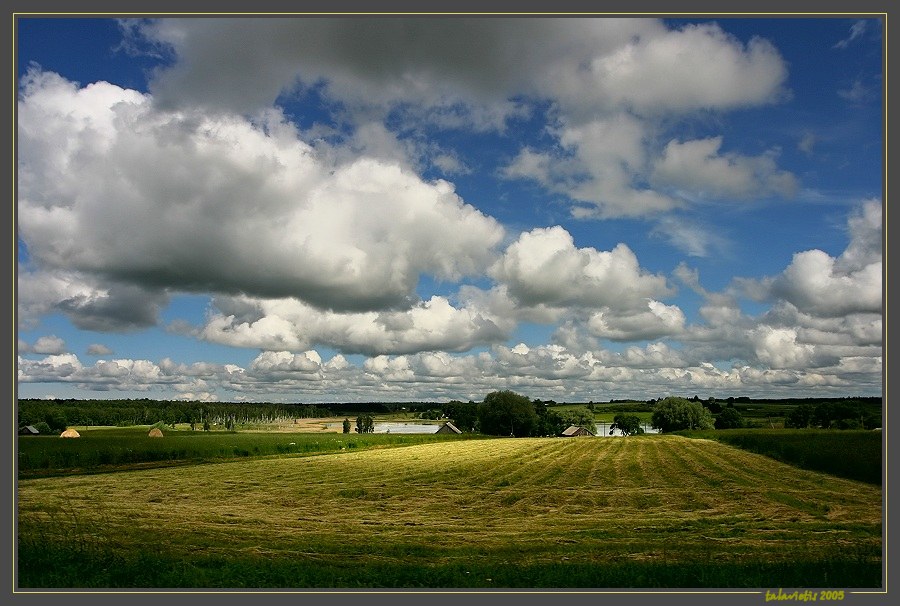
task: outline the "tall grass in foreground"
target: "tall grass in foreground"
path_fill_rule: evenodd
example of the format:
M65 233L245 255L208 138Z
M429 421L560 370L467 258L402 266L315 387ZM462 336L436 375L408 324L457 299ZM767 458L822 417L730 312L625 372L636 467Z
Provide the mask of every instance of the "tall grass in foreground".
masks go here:
M806 469L820 471L841 477L879 485L882 481L882 432L862 430L840 430L794 429L764 430L733 430L687 431L678 433L687 437L711 439Z
M22 575L24 587L41 588L77 587L82 588L296 588L535 588L540 589L669 588L870 587L881 586L881 571L863 556L857 562L838 559L829 561L771 562L760 560L749 562L612 562L599 565L579 562L520 564L506 562L463 564L432 563L426 560L414 563L363 563L350 559L343 563L319 562L309 558L196 556L188 558L146 552L123 554L110 550L86 554L65 546L52 546L20 549L20 560L28 567Z

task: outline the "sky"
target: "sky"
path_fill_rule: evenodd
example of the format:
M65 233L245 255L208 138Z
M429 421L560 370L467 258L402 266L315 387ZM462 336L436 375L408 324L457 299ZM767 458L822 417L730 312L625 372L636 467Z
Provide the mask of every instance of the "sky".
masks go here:
M879 18L789 17L693 19L586 17L308 17L131 19L20 17L17 21L17 307L18 397L129 398L271 402L412 401L482 400L490 391L509 389L536 399L576 402L682 397L881 396L883 369L883 29Z

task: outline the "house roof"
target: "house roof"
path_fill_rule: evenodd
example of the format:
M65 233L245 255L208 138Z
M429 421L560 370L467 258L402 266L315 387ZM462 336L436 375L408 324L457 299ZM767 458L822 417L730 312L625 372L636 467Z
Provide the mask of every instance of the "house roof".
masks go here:
M450 430L451 432L460 434L463 432L454 425L449 421L444 423L444 425L438 430L440 431L446 428Z
M564 436L591 435L593 435L591 432L580 426L572 425L567 428L560 435Z
M30 434L37 435L41 432L31 425L27 425L25 426L19 430L19 433L26 434Z

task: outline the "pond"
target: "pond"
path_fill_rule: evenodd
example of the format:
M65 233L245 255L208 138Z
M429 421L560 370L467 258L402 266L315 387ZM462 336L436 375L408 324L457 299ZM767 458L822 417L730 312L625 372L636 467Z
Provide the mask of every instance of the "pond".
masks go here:
M431 424L427 423L405 422L374 422L374 433L417 434L431 434L436 432L441 427L442 423ZM620 431L614 430L611 435L609 427L612 423L603 422L595 424L595 435L598 437L619 437L622 435ZM342 431L342 423L331 422L326 424L329 430L338 431ZM642 423L641 426L644 429L645 433L652 434L658 433L658 430L651 427L649 423ZM351 424L351 433L355 433L355 424Z
M436 433L442 424L411 423L403 422L374 422L374 433L418 434L425 434ZM342 431L342 423L325 423L329 430ZM351 433L355 433L355 423L351 423Z
M611 434L609 428L612 423L601 422L595 424L595 435L599 437L621 437L622 433L618 429L612 430ZM641 423L641 427L645 433L652 434L659 433L659 429L653 429L649 423Z

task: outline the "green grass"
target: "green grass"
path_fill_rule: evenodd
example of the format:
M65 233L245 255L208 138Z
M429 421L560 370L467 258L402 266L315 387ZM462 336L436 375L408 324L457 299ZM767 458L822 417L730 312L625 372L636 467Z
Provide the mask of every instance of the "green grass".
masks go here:
M882 481L882 432L862 430L780 429L776 430L746 429L734 430L688 431L679 433L687 437L711 439L803 468L827 473L846 478L879 485Z
M880 574L863 557L857 564L835 563L810 563L798 564L757 562L751 563L610 563L603 565L564 562L538 565L499 564L495 565L474 564L470 565L422 562L409 564L368 564L361 566L349 559L345 564L331 562L323 563L308 559L268 559L263 566L258 558L224 558L206 555L178 561L151 553L86 557L70 550L50 548L31 558L37 588L68 587L72 578L88 580L78 587L93 588L123 587L220 588L441 588L594 588L683 588L732 587L735 579L743 579L746 587L770 587L773 578L786 587L830 587L829 579L851 576L866 585L880 585ZM104 574L96 574L99 566Z
M310 455L339 452L347 450L392 447L450 440L480 439L486 436L467 434L349 434L270 433L240 432L166 431L163 438L150 438L146 427L80 429L81 438L65 439L54 436L30 436L19 439L18 456L19 479L51 475L92 472L230 460L251 457L278 455Z
M609 424L613 422L616 415L621 414L631 415L639 417L642 423L651 423L652 412L604 412L598 409L594 413L594 418L597 423L603 422Z
M672 436L647 436L615 439L569 439L548 438L436 441L404 447L346 451L314 457L285 456L235 459L225 463L19 480L19 587L467 587L606 588L631 587L881 587L881 488L804 470L715 442Z

